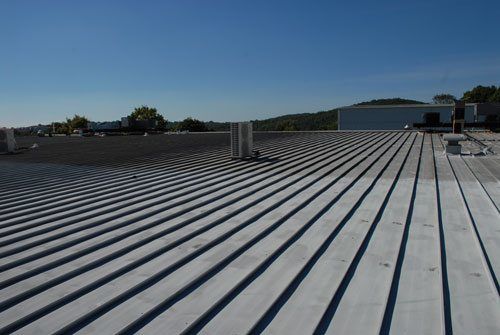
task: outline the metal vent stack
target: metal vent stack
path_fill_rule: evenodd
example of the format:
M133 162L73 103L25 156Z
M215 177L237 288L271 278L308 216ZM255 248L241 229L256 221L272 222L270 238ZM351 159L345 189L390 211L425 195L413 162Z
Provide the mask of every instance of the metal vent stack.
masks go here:
M454 135L455 134L460 134L463 132L465 123L465 102L461 101L457 101L454 108L453 113L453 122L452 126Z
M13 129L1 128L0 129L0 153L10 153L15 151L16 147L16 142L15 142Z
M241 159L251 157L253 156L253 139L252 122L237 122L230 124L231 148L231 158L236 159Z
M461 146L458 142L466 140L465 136L461 134L446 134L444 135L443 136L443 140L447 142L446 147L445 145L445 150L447 154L455 154L460 155L461 153Z

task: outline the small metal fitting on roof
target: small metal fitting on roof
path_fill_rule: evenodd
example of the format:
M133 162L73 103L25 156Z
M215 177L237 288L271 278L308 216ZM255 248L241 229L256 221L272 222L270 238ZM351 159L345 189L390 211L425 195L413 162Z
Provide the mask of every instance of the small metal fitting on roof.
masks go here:
M446 153L449 154L461 154L461 146L458 142L466 140L466 136L461 134L444 134L443 136L443 140L447 142L446 147Z
M461 134L444 134L442 139L448 142L455 142L458 144L459 141L463 141L466 140L466 136Z

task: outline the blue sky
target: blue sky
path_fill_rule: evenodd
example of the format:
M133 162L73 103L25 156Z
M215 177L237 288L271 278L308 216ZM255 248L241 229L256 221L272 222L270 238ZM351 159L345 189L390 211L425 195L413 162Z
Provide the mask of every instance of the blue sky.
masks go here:
M0 126L28 125L61 120L78 112L94 120L113 120L130 113L134 106L145 104L156 107L171 121L191 116L205 120L243 120L270 117L290 113L313 112L375 98L401 97L430 101L434 93L447 92L461 96L463 91L479 84L500 85L500 1L273 1L203 0L153 1L48 1L0 0Z

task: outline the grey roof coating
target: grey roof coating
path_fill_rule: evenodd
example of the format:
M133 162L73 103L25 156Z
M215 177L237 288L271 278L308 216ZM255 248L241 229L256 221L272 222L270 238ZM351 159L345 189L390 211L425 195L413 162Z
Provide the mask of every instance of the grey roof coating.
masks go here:
M128 333L161 334L191 333L216 334L266 333L275 334L386 334L500 334L499 274L500 270L500 155L478 155L483 144L500 153L500 135L473 132L474 141L464 143L468 156L445 156L441 136L411 132L321 132L264 138L256 143L263 156L255 161L229 161L229 147L220 143L182 154L169 152L117 162L106 162L106 152L101 152L101 163L67 165L41 159L35 163L12 156L0 156L0 333L30 334L67 333L96 334ZM164 141L165 136L151 136L146 141Z

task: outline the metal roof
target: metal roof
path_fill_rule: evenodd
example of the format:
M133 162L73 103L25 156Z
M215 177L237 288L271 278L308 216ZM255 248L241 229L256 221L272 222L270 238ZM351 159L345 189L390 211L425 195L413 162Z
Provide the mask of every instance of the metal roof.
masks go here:
M0 156L0 333L30 334L66 333L99 334L124 333L166 334L185 333L222 334L264 333L297 334L323 333L346 334L402 333L411 334L500 334L500 314L498 275L500 268L500 161L497 155L481 155L481 146L488 145L500 153L499 135L482 133L471 134L476 139L465 143L464 150L471 155L445 156L441 136L412 132L326 132L297 134L263 139L257 142L262 158L249 161L229 161L229 147L221 144L181 153L164 153L114 162L103 148L91 164L67 165L47 158L32 162L13 156ZM149 136L146 141L166 141L163 136ZM128 138L112 139L127 145Z

